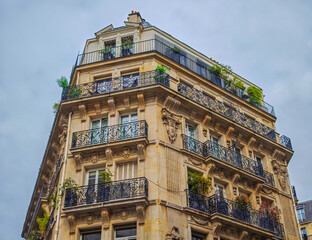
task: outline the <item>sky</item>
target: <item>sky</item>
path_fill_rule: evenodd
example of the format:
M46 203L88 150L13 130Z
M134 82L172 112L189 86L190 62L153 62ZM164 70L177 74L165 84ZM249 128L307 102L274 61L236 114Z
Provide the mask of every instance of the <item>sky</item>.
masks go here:
M0 121L0 227L1 239L19 239L38 172L52 126L54 117L52 105L60 100L61 90L54 81L62 75L69 77L78 52L82 52L86 39L94 37L94 33L110 24L115 27L122 26L131 10L139 11L144 19L202 53L220 62L231 66L235 72L262 88L267 102L274 106L277 117L276 131L291 138L295 153L289 165L289 169L291 184L296 186L297 194L300 201L312 199L312 159L308 150L312 149L311 135L312 131L312 19L312 1L272 0L233 0L161 1L101 1L97 0L89 1L75 0L57 1L46 1L0 0L0 104L1 108Z

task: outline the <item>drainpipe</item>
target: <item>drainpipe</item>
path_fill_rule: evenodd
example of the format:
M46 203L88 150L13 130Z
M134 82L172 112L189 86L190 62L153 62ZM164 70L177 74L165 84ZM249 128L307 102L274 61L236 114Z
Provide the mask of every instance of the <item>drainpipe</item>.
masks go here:
M69 115L68 122L68 126L66 140L65 150L64 157L64 162L61 181L61 186L62 186L64 182L66 166L67 160L68 150L69 134L71 126L71 122L72 112L70 112ZM57 218L56 223L56 227L54 236L54 240L57 240L59 229L60 218L61 208L61 204L62 200L63 199L59 198L58 203L58 210L56 218ZM59 192L59 197L60 195L60 190Z

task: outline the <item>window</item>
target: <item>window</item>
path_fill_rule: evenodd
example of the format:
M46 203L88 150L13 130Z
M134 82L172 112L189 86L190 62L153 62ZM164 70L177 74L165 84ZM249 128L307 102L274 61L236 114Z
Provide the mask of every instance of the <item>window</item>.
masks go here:
M129 163L125 163L119 164L117 165L117 169L116 176L117 180L121 180L125 179L136 178L137 176L137 163L135 162L127 162Z
M108 127L108 120L107 118L103 118L98 120L94 120L93 119L91 129L92 127L91 140L91 144L96 144L103 143L107 142L108 132L107 125Z
M90 233L82 233L81 236L81 240L101 240L101 232L94 232Z
M219 196L221 198L226 198L225 186L221 184L216 183L214 187L215 189L215 194Z
M133 54L133 37L131 36L127 36L129 37L123 37L122 40L122 47L121 45L122 56L128 56Z
M136 74L125 75L122 77L123 81L123 89L132 88L137 87L139 84L139 73L134 73Z
M241 149L236 146L236 142L232 141L232 146L234 153L234 165L237 167L242 168L242 158Z
M190 138L195 138L195 128L194 126L187 123L186 126L185 131L187 136L192 137Z
M195 130L195 126L188 123L186 123L185 129L185 133L188 138L186 140L187 145L186 147L188 150L196 153L202 155L202 150L199 144L197 143L196 139Z
M262 161L261 157L257 156L255 156L256 165L255 169L255 173L260 176L264 176L264 172L263 168Z
M103 54L104 60L115 58L116 42L115 40L110 40L112 41L106 41L104 44L105 49L104 50Z
M302 240L308 240L307 232L306 228L302 228L301 230Z
M130 114L122 115L120 119L122 125L120 131L121 136L119 137L122 139L124 139L138 137L138 118L137 113L132 113L134 114Z
M191 240L202 240L206 239L206 236L203 234L195 232L192 231L192 236Z
M134 240L138 239L136 237L136 227L130 227L132 228L128 228L116 229L115 232L115 240Z
M99 200L100 188L102 191L102 188L97 185L100 184L101 184L101 175L100 173L105 171L104 169L100 169L98 170L91 170L87 172L87 174L86 183L87 187L85 195L86 203L89 204L97 202Z
M305 213L303 205L302 207L301 205L299 209L297 209L297 213L299 221L301 222L305 221Z
M202 76L206 78L207 78L206 72L206 68L198 63L197 64L197 73Z
M211 153L214 157L219 158L220 158L219 142L219 138L218 138L214 136L210 135L210 155Z

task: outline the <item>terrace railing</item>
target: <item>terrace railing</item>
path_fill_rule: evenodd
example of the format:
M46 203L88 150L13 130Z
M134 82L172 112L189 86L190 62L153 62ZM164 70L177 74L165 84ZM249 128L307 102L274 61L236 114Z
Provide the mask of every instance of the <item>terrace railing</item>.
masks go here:
M132 46L124 47L126 46L118 46L85 53L81 54L78 54L76 62L74 67L84 65L92 63L100 62L122 57L153 51L156 51L185 67L197 74L205 78L209 81L212 82L253 105L274 116L275 116L274 107L267 103L261 99L259 99L260 105L256 103L250 101L249 95L245 90L239 89L233 84L225 84L223 79L219 76L213 73L208 65L204 64L193 56L191 55L183 54L179 51L177 51L172 47L157 39L151 39L149 40L133 43ZM72 73L73 75L74 69L73 69Z
M113 142L144 137L147 137L148 133L148 126L145 120L135 121L123 124L116 125L99 128L88 130L76 132L73 133L72 142L72 148L77 148Z
M202 156L207 157L211 156L229 164L250 173L260 177L264 178L268 177L267 182L272 183L271 175L267 172L263 170L263 166L254 160L245 156L235 152L232 148L227 148L223 146L210 141L209 140L203 143L197 140L186 135L182 134L183 148L187 150ZM273 181L274 183L274 178Z
M135 178L118 181L114 181L109 183L101 184L88 185L84 186L70 188L66 189L64 207L71 207L85 205L100 203L116 200L129 199L143 197L148 198L148 180L144 177L139 178Z
M273 219L268 213L245 207L239 205L235 202L215 194L209 197L189 191L185 191L187 192L187 201L188 207L204 212L208 214L220 214L252 225L261 228L274 232L277 237L283 239L285 238L284 229L282 224L273 220Z
M116 78L97 81L78 85L68 87L63 89L62 96L62 101L72 99L87 97L96 95L105 94L112 92L134 88L142 87L157 84L161 84L170 87L169 78L169 74L157 70L153 71L145 72L123 76Z
M193 88L186 84L181 81L178 86L178 92L182 95L196 102L205 107L218 113L223 116L248 128L270 139L276 141L276 134L274 130L255 120L249 117L238 111L237 111L221 102L194 88Z

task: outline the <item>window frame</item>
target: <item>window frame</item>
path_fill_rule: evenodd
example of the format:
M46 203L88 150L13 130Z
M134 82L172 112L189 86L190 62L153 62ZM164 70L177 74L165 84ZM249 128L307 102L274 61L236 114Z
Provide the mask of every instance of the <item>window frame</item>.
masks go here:
M133 225L129 225L125 226L119 227L114 227L114 240L136 240L137 238L137 227ZM136 229L136 233L135 237L133 234L133 236L119 237L117 239L116 233L117 235L117 230L124 229L132 229L130 228L134 228Z

